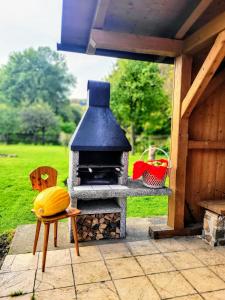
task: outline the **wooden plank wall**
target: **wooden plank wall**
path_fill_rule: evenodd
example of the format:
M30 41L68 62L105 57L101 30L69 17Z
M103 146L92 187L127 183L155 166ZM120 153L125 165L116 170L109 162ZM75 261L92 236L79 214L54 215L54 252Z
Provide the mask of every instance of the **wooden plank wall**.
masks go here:
M211 149L189 149L188 151L186 177L186 190L185 199L186 203L185 216L185 224L201 221L203 216L202 214L202 210L198 205L198 201L207 200L220 199L225 198L225 194L218 191L225 191L225 150ZM200 141L204 141L225 142L225 83L222 83L211 95L204 99L204 94L200 102L200 104L195 108L190 117L189 122L189 140Z

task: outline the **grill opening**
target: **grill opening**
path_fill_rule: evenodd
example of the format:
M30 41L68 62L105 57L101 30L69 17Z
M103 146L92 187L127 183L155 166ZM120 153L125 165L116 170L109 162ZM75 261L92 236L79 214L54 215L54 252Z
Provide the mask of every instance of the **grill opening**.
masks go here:
M80 184L83 185L92 185L90 184L97 185L119 184L118 183L118 178L120 175L120 170L116 168L112 167L112 168L107 167L104 167L100 168L80 168L78 171L78 175L80 178Z
M78 175L80 179L80 185L99 185L118 184L118 179L120 175L121 177L122 167L121 162L122 152L108 151L80 151L79 156Z

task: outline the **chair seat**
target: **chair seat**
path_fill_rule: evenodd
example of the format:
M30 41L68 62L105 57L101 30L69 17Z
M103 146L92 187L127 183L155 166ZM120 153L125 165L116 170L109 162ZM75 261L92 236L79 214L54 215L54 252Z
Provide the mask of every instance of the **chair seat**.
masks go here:
M51 216L41 217L36 215L39 221L46 223L53 223L59 220L67 218L74 217L80 214L81 211L79 209L73 208L67 208L66 210L57 214ZM33 209L32 211L35 213Z

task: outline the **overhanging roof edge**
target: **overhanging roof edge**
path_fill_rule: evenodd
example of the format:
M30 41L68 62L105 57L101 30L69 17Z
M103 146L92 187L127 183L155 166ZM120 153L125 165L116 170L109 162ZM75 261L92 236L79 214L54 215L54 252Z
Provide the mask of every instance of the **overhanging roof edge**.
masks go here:
M168 57L163 57L155 55L151 55L139 53L127 52L112 50L102 49L98 49L97 47L95 54L96 55L111 57L121 58L125 59L129 59L145 61L154 62L159 62L163 63L172 64L174 63L174 58ZM86 47L78 46L71 44L58 43L57 46L57 50L62 51L76 52L79 53L86 54Z

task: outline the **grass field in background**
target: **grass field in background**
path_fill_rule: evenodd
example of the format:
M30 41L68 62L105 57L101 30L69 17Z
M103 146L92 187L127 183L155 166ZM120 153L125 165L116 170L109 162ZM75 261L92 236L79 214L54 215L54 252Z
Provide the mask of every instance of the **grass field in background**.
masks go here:
M55 167L58 171L58 185L64 186L63 181L67 178L68 172L68 149L62 146L45 146L23 145L0 145L0 154L6 153L9 154L16 154L18 157L12 158L0 157L0 233L1 233L15 229L17 225L36 222L33 215L30 211L32 207L33 200L38 193L31 189L31 185L29 179L29 174L31 171L39 166L45 165ZM167 196L162 196L160 197L131 197L128 199L127 216L130 217L144 217L162 215L167 215ZM139 158L139 155L130 156L129 173L131 175L133 162Z

